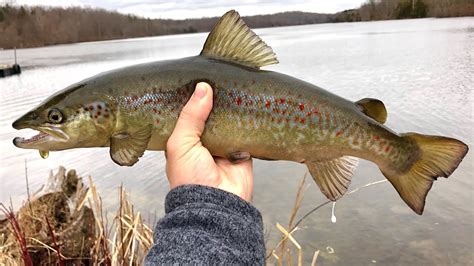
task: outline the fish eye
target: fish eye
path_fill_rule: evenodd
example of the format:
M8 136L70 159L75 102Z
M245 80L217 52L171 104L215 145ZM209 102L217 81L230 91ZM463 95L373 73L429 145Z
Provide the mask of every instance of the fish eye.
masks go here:
M57 124L61 123L63 120L63 114L57 109L51 109L48 114L48 118L50 122Z

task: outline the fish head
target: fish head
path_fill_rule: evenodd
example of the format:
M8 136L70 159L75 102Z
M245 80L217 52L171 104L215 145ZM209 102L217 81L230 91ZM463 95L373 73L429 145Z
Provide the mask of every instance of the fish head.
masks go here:
M13 141L14 145L20 148L31 149L37 149L41 151L47 151L62 150L85 147L96 147L107 146L115 124L115 120L113 101L92 86L93 84L82 83L73 85L63 90L58 92L47 99L38 106L16 120L12 125L16 129L23 129L27 128L39 131L40 133L30 138L16 137Z

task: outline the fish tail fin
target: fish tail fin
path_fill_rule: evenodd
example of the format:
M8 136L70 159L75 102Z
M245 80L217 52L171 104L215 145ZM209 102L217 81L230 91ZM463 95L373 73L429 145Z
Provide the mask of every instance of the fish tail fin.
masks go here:
M426 197L432 186L433 181L440 177L448 177L458 166L468 151L468 146L464 143L455 139L445 137L424 135L413 133L401 134L405 140L416 144L413 150L412 160L409 160L407 167L403 171L392 169L381 169L382 172L395 188L401 197L410 208L420 215L423 213Z

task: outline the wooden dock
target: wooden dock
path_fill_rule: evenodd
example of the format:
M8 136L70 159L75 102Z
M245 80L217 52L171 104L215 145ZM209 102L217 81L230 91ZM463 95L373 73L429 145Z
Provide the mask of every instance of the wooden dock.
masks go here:
M17 55L16 46L14 49L14 64L0 64L0 78L9 76L13 75L17 75L21 73L21 68L19 64L17 62Z
M13 65L0 65L0 78L9 76L14 75L20 74L21 73L21 69L20 65L16 64L11 64Z

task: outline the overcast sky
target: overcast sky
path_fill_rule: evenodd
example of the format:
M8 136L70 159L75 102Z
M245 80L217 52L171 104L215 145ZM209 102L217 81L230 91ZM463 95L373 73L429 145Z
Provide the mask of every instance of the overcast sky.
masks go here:
M97 7L117 11L123 13L128 13L151 18L167 18L178 19L219 16L231 9L235 9L242 15L247 15L268 14L287 11L301 11L325 13L332 13L347 9L359 7L365 0L280 0L276 1L264 0L219 0L215 1L205 0L183 0L175 2L160 0L16 0L17 4L59 6L72 6ZM12 0L0 0L2 2Z

